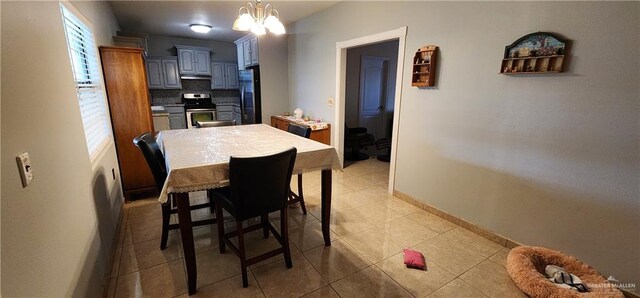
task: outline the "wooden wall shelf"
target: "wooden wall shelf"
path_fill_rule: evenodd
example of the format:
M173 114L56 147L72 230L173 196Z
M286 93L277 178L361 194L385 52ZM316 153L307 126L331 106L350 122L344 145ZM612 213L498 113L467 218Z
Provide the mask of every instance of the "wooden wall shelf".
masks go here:
M412 75L411 84L414 87L429 87L434 86L435 82L435 77L437 58L438 51L438 47L433 45L427 45L427 46L420 48L416 53L413 59Z
M566 40L556 34L545 32L537 32L523 36L510 45L506 46L500 69L500 74L511 75L534 74L550 74L562 72L566 53Z

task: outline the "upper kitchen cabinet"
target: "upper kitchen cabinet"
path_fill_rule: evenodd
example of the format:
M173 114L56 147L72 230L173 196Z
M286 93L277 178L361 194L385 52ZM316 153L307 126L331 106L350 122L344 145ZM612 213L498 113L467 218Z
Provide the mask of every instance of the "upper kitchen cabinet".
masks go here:
M178 61L178 57L150 57L146 59L146 65L148 77L148 83L149 89L180 89L182 88L179 71Z
M176 45L178 57L179 71L180 75L208 76L212 75L210 60L211 54L211 49L202 47L184 46Z
M257 65L259 64L258 53L258 36L249 35L235 41L236 47L237 45L238 65L240 70L243 70L247 67Z
M239 89L238 76L238 65L234 63L218 62L212 62L211 64L212 72L211 89Z

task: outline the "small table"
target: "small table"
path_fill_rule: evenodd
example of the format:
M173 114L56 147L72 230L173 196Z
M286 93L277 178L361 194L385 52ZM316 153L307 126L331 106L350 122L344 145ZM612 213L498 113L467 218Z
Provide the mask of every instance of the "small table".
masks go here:
M332 147L282 131L264 124L249 125L162 131L158 136L158 143L165 156L168 175L159 198L160 203L166 203L169 194L175 195L187 276L189 294L196 293L197 271L188 192L198 191L222 187L229 185L228 174L228 164L231 156L261 156L283 151L292 147L298 148L293 174L315 171L321 171L321 200L322 228L325 245L330 246L330 234L329 229L330 219L332 170L341 168L336 150Z

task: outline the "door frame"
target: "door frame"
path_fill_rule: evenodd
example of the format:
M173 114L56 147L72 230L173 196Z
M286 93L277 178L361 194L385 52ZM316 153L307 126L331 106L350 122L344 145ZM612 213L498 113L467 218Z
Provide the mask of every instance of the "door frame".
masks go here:
M402 96L402 86L405 58L405 45L406 41L407 27L405 26L397 29L361 37L336 43L336 74L335 115L335 124L333 130L333 142L334 146L338 152L341 164L344 165L344 131L346 76L347 49L351 48L376 43L398 39L398 57L394 109L394 114L392 133L389 176L388 193L392 195L395 187L395 180L399 126L400 122L400 111Z

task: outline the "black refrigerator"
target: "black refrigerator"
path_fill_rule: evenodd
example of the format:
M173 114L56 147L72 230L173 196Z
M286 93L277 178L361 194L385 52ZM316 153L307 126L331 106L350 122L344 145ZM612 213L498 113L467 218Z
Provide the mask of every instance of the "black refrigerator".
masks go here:
M260 85L260 75L258 66L252 66L254 67L249 67L245 70L239 70L239 82L241 102L242 124L253 124L262 123L261 110Z

